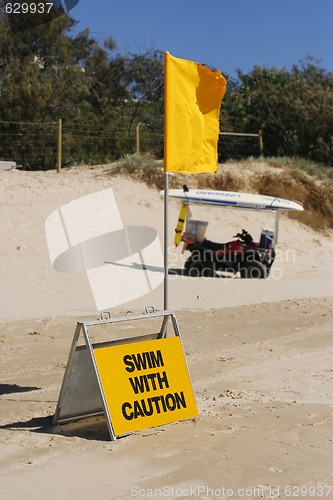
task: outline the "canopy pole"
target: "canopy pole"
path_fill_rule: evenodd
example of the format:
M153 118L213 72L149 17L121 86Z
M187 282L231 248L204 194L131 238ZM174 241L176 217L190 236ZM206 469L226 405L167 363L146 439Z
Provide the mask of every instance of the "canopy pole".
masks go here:
M164 172L164 310L168 310L168 185L169 183L168 172Z
M274 237L273 247L274 249L278 242L279 228L280 216L280 212L281 211L277 210L275 216L275 226Z

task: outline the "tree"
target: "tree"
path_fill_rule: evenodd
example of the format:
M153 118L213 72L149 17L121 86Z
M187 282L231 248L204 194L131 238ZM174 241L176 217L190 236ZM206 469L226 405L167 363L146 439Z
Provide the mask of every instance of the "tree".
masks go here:
M109 112L110 105L128 94L119 83L121 70L110 72L109 54L116 47L112 39L105 41L105 48L99 47L87 30L75 36L71 36L71 30L76 22L67 14L56 16L52 21L30 28L29 15L17 15L21 29L13 33L3 11L0 20L0 119L2 126L3 135L9 139L2 144L1 155L15 158L29 168L45 167L50 161L50 156L55 156L56 149L55 138L55 128L58 118L62 117L67 132L64 137L64 154L68 161L84 159L83 149L87 142L83 133L76 142L68 127L70 123L73 131L80 123L80 128L93 127L96 133L100 130L104 133L102 116ZM44 127L34 127L34 145L24 124L40 122ZM53 134L52 143L46 139ZM92 142L96 149L98 145L94 139ZM105 136L100 141L105 142Z
M266 156L298 156L326 163L331 163L333 149L333 75L320 68L310 56L298 65L294 65L291 71L284 69L256 67L247 75L238 70L238 79L230 96L226 100L225 107L233 127L243 132L251 132L263 129Z
M134 126L143 125L145 130L149 132L149 136L153 138L154 144L149 144L149 150L159 156L163 156L163 127L164 123L163 116L164 83L163 60L163 53L159 51L153 51L145 54L134 54L129 56L126 61L126 70L127 86L131 95L131 100L130 104L131 110L128 123L128 134L129 140L133 136L134 130Z
M9 157L23 164L25 168L44 168L54 166L56 153L56 131L57 121L61 116L63 124L63 157L66 164L81 162L95 163L117 158L128 152L134 152L134 128L141 122L159 133L156 150L161 154L161 138L163 134L163 70L161 53L156 51L145 55L132 54L126 57L115 53L116 43L110 36L101 45L92 37L87 29L73 37L72 30L76 23L68 14L55 15L52 21L42 17L32 29L32 16L18 14L15 20L16 28L13 33L3 10L0 14L0 129L3 138L0 148L0 154L4 157Z
M68 165L79 163L96 163L117 159L125 154L134 152L135 129L141 129L140 146L161 157L163 153L163 53L155 50L144 54L116 54L116 41L109 37L101 44L92 37L88 29L74 35L75 20L62 10L53 12L53 20L41 13L41 18L17 14L14 31L2 6L0 13L0 154L4 159L13 159L27 168L53 168L56 160L57 121L61 116L63 124L63 162ZM251 133L263 130L265 156L299 156L328 164L332 164L333 150L333 74L320 67L318 61L308 57L290 70L255 66L248 74L238 70L236 80L227 76L228 88L221 107L220 124L223 131L247 132ZM228 151L224 149L224 160Z

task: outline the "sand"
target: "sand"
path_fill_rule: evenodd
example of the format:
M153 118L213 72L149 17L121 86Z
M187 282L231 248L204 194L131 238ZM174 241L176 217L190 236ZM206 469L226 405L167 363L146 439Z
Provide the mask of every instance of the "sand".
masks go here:
M53 427L52 422L77 320L99 317L86 277L55 272L50 263L45 238L44 223L47 216L64 203L108 187L113 188L124 223L153 226L162 235L162 201L157 190L127 178L106 176L107 166L93 168L79 167L60 172L23 172L15 170L0 173L0 214L1 220L0 273L2 287L0 300L2 365L0 426L1 496L6 499L44 499L213 498L265 498L316 497L333 498L333 368L332 324L333 298L333 232L320 234L283 215L280 226L279 257L268 280L241 280L237 278L189 278L179 275L169 277L169 306L177 315L199 414L196 418L138 432L111 442L104 417ZM271 214L245 213L196 207L192 215L209 221L207 236L220 241L227 241L244 226L257 237L263 227L272 227L273 221ZM142 312L145 306L163 307L163 291L161 286L148 295L119 307L114 313ZM170 249L170 268L180 270L185 258L180 249ZM170 203L170 242L178 213L178 204Z

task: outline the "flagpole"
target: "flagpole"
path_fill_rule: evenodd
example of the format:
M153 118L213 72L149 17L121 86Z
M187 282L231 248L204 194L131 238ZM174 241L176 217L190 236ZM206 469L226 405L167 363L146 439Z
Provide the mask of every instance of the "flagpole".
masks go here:
M168 172L165 172L164 175L164 310L168 310L168 185L169 183Z
M168 310L168 193L169 181L167 169L167 114L166 103L167 77L167 65L166 61L168 52L166 51L164 54L164 310Z
M164 55L164 309L167 310L169 305L168 294L168 202L169 172L186 173L216 172L218 167L217 160L217 144L219 129L219 110L226 88L226 80L220 71L213 71L206 66L193 62L173 57L166 51ZM199 137L193 144L189 137ZM206 109L210 111L206 113Z

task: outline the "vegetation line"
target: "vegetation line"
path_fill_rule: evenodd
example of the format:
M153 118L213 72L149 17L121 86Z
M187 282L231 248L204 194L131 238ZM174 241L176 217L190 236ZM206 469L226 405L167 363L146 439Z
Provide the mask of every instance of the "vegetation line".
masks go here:
M191 188L251 192L284 198L300 202L304 207L304 212L288 213L288 217L294 218L318 231L333 229L333 181L332 174L325 176L321 169L326 168L304 160L288 158L270 158L266 159L248 159L242 162L233 163L229 162L220 165L219 171L215 174L186 175L186 184ZM122 159L112 164L107 175L126 175L144 182L158 190L163 189L163 163L149 154L127 155ZM184 175L175 174L170 177L169 183L171 188L181 188L184 183ZM331 173L331 169L326 167L327 171ZM313 171L320 174L316 176Z

